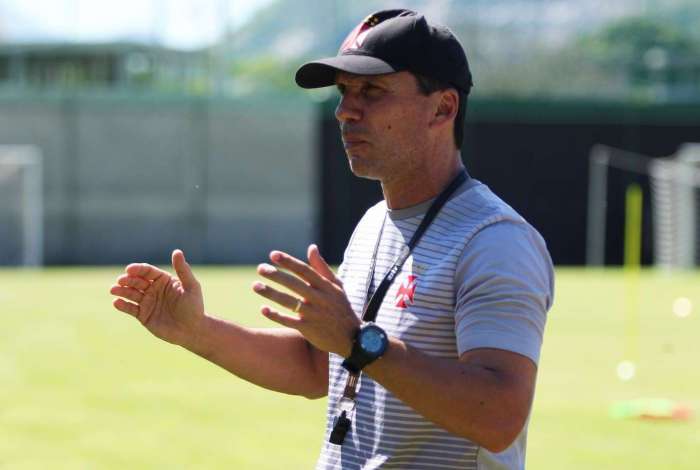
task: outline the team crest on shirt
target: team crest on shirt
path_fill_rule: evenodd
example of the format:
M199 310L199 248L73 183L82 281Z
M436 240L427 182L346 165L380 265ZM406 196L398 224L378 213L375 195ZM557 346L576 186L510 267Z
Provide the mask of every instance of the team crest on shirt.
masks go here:
M401 285L398 290L396 296L396 302L395 306L402 309L406 308L414 303L414 295L418 280L417 276L413 275L408 275L406 279Z

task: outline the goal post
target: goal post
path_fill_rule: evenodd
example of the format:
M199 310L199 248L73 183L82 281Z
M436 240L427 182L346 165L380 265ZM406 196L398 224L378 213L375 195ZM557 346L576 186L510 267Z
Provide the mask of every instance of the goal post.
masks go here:
M650 166L653 211L658 220L654 225L654 247L656 264L666 267L692 268L700 263L700 199L700 144L683 144L673 159L657 159Z
M661 267L674 268L691 268L700 264L700 144L686 142L672 157L656 158L603 145L596 145L590 153L589 168L586 262L588 266L605 266L605 240L608 198L608 173L611 168L643 176L649 181L654 247L654 264Z
M44 225L43 176L43 161L40 149L32 145L0 145L0 222L3 226L0 236L0 264L18 264L24 266L43 266Z

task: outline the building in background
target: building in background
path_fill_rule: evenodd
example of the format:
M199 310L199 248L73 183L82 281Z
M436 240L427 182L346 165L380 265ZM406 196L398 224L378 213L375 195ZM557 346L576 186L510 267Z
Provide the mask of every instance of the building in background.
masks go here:
M114 42L110 43L39 43L0 44L0 89L59 90L95 90L183 92L189 94L207 94L211 88L211 61L208 53L200 51L184 51L132 42Z

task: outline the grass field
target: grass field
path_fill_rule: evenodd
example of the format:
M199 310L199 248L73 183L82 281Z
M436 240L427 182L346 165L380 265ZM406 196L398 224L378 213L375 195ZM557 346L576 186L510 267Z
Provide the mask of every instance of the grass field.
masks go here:
M0 270L0 469L9 469L305 469L313 467L322 438L325 401L283 396L251 386L179 348L156 340L131 318L112 309L108 290L119 268L82 268L36 271ZM637 284L629 285L620 271L558 270L557 299L548 321L528 445L528 469L697 469L700 461L700 272L669 276L656 272L642 272ZM249 325L270 325L256 312L260 301L249 289L256 275L248 268L204 268L196 270L204 284L208 310ZM645 397L666 397L694 407L695 418L687 422L653 422L633 419L615 420L609 416L609 406L616 401ZM640 338L637 376L629 382L619 381L614 370L623 356L625 329L625 292L638 292ZM689 297L696 310L683 319L672 314L672 302L678 297Z

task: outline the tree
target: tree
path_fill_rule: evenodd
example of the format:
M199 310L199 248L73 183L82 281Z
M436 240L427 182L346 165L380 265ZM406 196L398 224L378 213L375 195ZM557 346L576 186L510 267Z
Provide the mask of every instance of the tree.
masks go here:
M629 83L634 89L639 90L662 86L672 96L675 90L683 90L685 95L692 88L697 94L700 75L700 61L698 57L700 46L692 36L667 20L657 19L645 16L625 18L603 27L599 32L583 39L580 45L589 52L590 57L602 67L614 75L616 71L622 71Z

